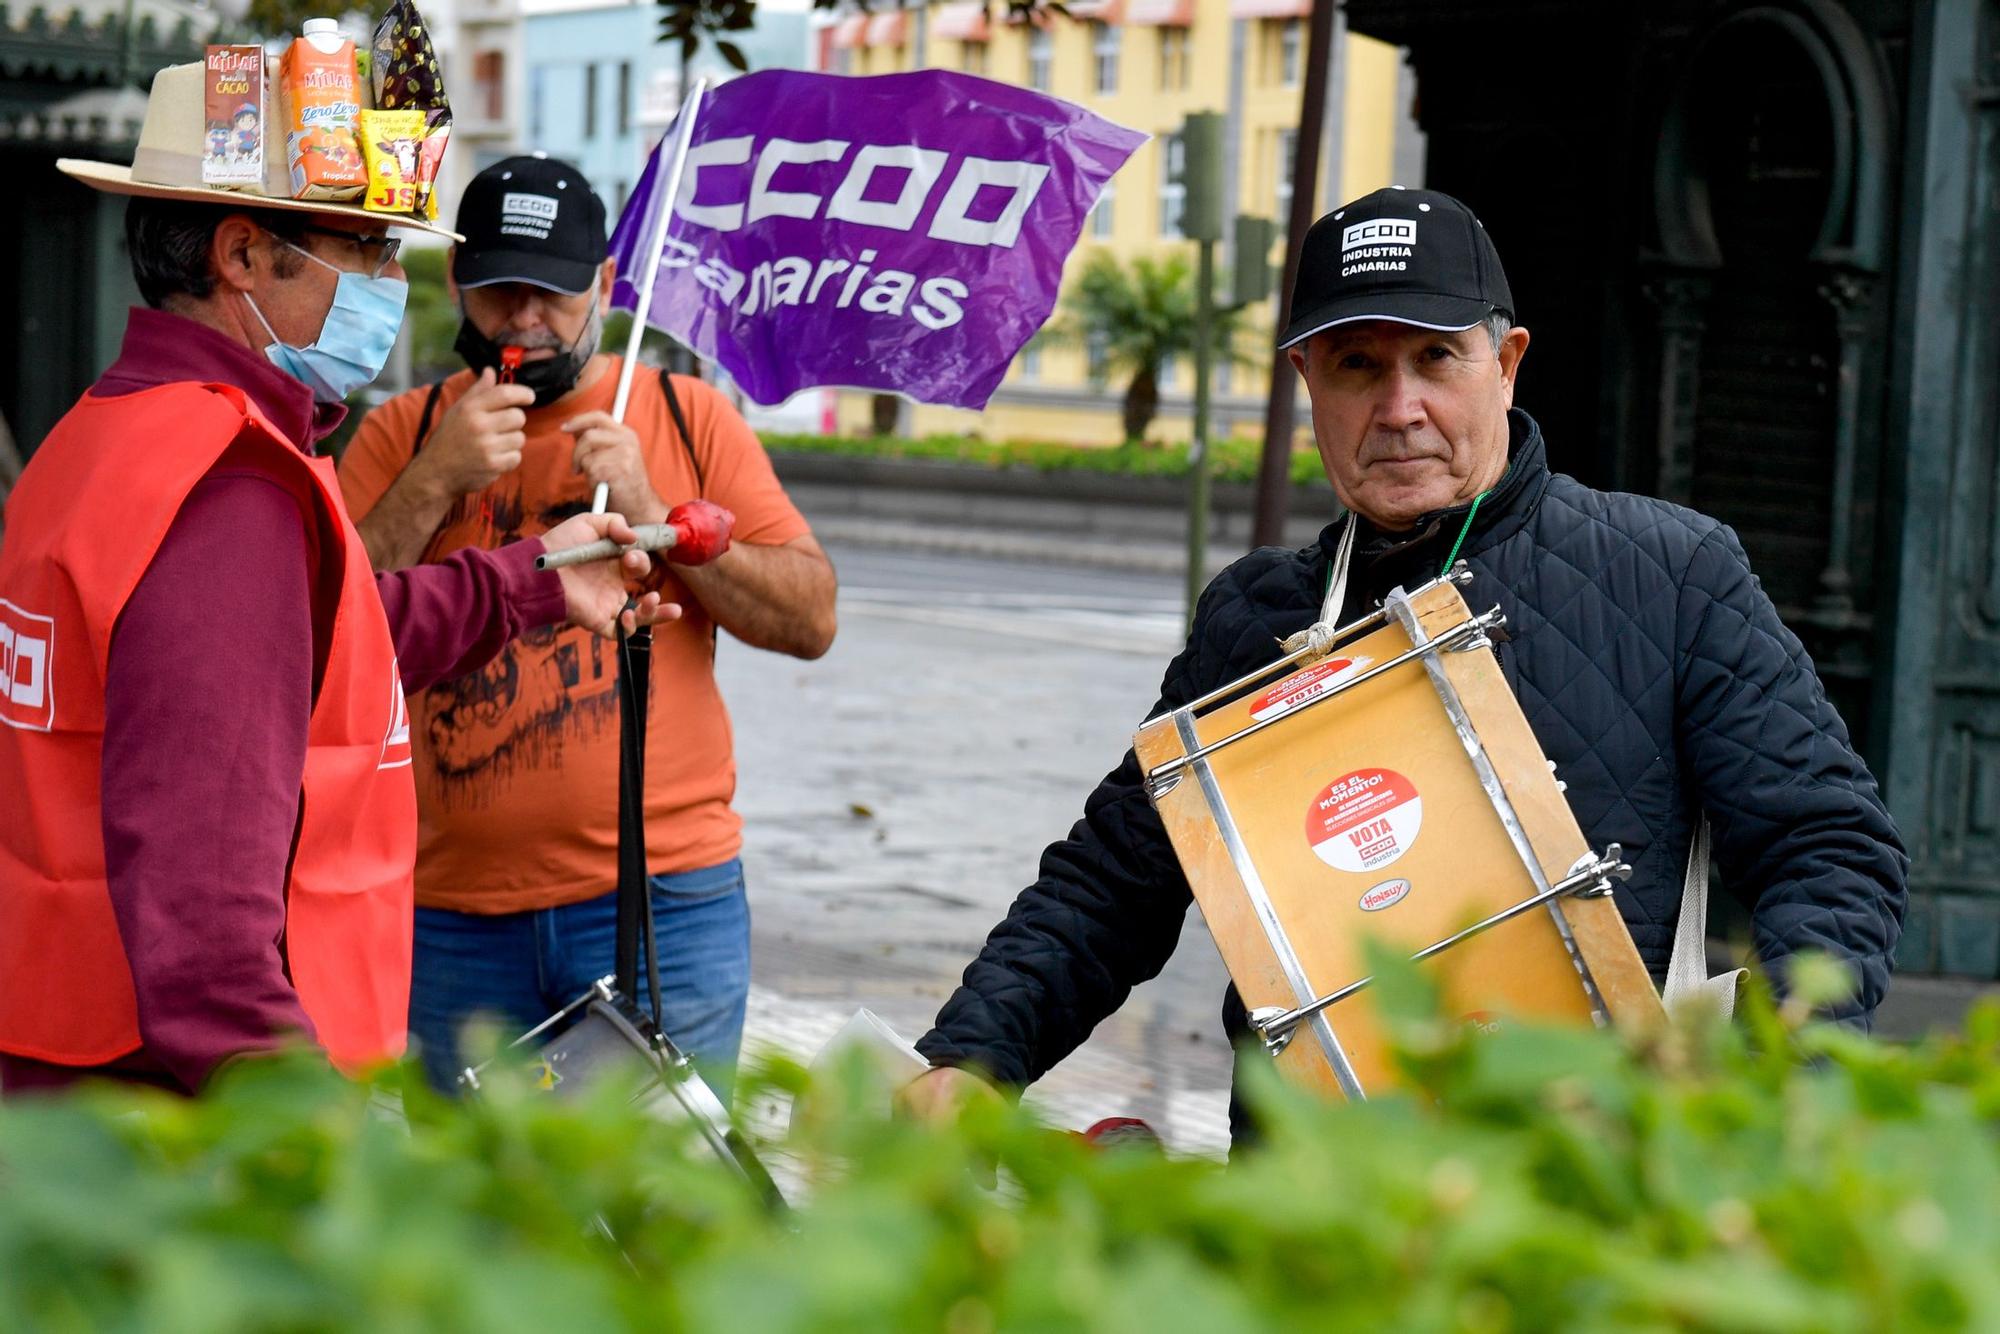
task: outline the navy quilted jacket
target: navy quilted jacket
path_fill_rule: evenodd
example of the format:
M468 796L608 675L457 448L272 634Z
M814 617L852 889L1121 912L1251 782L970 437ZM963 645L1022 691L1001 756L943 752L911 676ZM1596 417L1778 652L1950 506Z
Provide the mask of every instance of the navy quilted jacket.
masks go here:
M1508 618L1498 657L1593 849L1620 843L1635 872L1615 899L1656 981L1666 970L1697 808L1708 811L1721 882L1752 911L1757 954L1769 965L1799 951L1823 950L1852 963L1860 990L1845 1016L1865 1024L1884 994L1905 904L1907 857L1874 783L1798 640L1780 621L1732 531L1714 519L1652 498L1596 491L1548 470L1538 426L1515 410L1510 470L1480 507L1461 551L1476 576L1464 596L1477 611L1498 603ZM1007 1083L1030 1083L1067 1055L1140 983L1159 973L1177 942L1190 893L1130 752L1087 799L1083 820L1043 854L1039 876L994 930L919 1048L934 1063L976 1065ZM1203 593L1187 645L1168 667L1154 717L1279 657L1278 641L1316 619L1343 519L1305 550L1258 549L1223 571ZM1358 533L1342 623L1356 618L1396 585L1414 586L1436 576L1467 518L1464 506L1422 519L1411 534Z

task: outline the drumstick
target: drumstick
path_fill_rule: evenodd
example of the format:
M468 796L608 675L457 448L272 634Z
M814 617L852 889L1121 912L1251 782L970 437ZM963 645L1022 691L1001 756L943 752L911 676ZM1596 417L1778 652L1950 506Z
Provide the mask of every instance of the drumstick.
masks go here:
M637 541L627 545L621 545L607 538L554 552L546 552L535 559L537 570L556 569L606 559L636 550L649 552L671 550L677 542L677 531L673 525L663 523L634 526Z

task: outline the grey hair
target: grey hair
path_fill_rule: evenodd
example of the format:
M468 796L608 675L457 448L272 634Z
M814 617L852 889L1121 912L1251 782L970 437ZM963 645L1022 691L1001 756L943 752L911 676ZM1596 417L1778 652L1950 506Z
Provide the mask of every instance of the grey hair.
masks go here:
M214 291L217 280L208 255L218 223L232 211L209 204L140 196L132 198L127 205L125 226L128 255L140 294L149 307L159 308L180 299L204 299ZM280 210L248 208L239 210L269 232L297 245L306 239L304 215ZM304 267L303 258L282 249L272 261L278 277L290 277Z
M1480 324L1487 332L1493 348L1497 353L1504 339L1513 326L1512 320L1506 312L1495 309Z

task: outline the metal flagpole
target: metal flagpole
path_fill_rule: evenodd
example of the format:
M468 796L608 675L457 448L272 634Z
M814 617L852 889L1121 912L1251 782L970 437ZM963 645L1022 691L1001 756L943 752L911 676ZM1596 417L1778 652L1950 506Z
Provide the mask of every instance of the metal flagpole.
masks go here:
M708 80L704 76L693 87L681 111L679 131L668 173L664 194L658 206L658 217L642 284L638 288L638 301L625 351L612 412L613 417L622 423L627 406L660 266L695 122ZM609 498L608 484L601 482L596 486L591 513L605 513Z

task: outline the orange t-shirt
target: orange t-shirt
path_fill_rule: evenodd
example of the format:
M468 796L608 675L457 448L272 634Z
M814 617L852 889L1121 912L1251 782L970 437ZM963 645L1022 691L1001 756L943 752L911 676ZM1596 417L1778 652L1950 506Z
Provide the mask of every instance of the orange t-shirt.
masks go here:
M611 891L616 881L618 717L614 644L581 629L561 625L524 633L482 670L426 690L409 702L421 820L415 896L419 905L481 913L514 912L574 902ZM713 623L679 580L669 576L661 595L684 606L684 617L654 630L646 762L648 866L656 874L698 869L727 861L740 851L740 819L730 807L736 781L730 723L713 675ZM641 438L653 487L668 506L703 495L735 513L735 541L775 546L808 534L809 527L785 494L753 430L715 389L696 379L673 376L706 483L702 490L672 420L657 372L643 368L636 374L626 419ZM422 557L434 562L465 546L491 547L541 533L590 506L594 486L572 467L574 439L558 427L582 412L611 409L621 359L608 356L609 366L582 397L526 413L524 460L516 470L454 504ZM348 509L359 523L410 461L428 386L406 392L367 414L341 460L339 478ZM467 370L446 379L431 429L474 379Z

